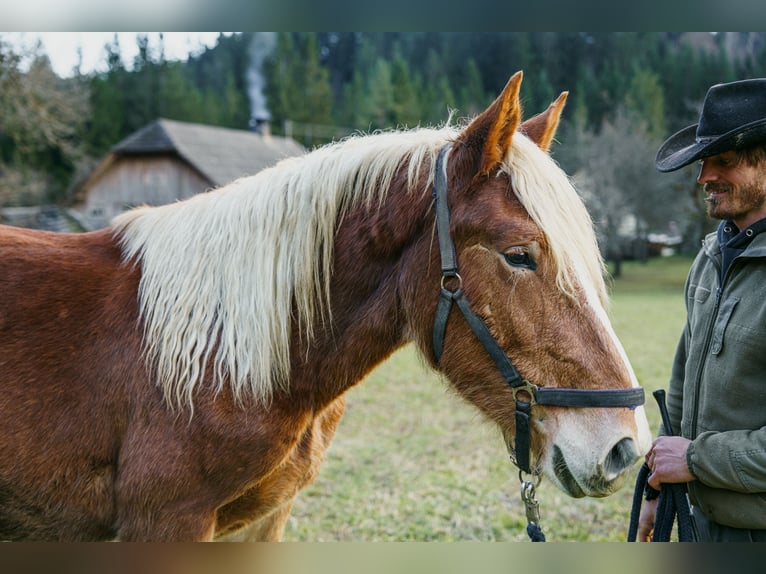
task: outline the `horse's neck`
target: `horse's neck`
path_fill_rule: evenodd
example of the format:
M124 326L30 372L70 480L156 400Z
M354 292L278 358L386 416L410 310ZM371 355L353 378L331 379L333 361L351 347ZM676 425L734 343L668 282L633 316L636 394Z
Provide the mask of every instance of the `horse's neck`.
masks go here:
M412 258L412 250L417 245L428 241L433 222L429 217L430 195L415 191L411 193L397 187L390 192L383 206L356 209L345 216L338 230L335 241L333 273L331 284L331 320L311 344L308 353L303 352L305 374L322 373L321 380L314 383L325 384L330 397L337 396L356 383L369 371L407 341L407 328L399 294L404 261Z

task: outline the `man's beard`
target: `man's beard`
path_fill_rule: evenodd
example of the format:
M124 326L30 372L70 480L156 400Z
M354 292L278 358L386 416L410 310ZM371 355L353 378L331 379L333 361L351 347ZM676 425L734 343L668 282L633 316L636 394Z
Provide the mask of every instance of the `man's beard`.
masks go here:
M723 197L719 198L707 197L705 200L707 204L707 212L710 217L722 220L735 220L743 218L749 213L760 209L766 202L766 189L762 180L737 186L726 183L705 183L704 190L707 194L716 193L724 193Z

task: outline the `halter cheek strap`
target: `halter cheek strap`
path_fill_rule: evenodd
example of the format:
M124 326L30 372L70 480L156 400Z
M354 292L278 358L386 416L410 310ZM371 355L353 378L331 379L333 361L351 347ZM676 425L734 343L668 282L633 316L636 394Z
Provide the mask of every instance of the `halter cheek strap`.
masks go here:
M437 233L441 260L442 279L439 299L434 324L432 345L435 359L439 365L443 353L447 322L453 303L457 305L466 321L499 370L504 380L512 388L515 405L515 418L516 434L514 444L516 465L524 472L530 473L530 462L531 408L534 404L570 407L622 407L633 408L644 404L644 388L595 390L591 389L563 389L539 387L522 378L510 359L491 333L483 319L473 311L463 291L461 278L459 274L455 249L450 232L450 214L447 202L447 160L451 147L449 142L440 151L436 160L433 195L435 205ZM448 288L448 284L456 284L453 291Z

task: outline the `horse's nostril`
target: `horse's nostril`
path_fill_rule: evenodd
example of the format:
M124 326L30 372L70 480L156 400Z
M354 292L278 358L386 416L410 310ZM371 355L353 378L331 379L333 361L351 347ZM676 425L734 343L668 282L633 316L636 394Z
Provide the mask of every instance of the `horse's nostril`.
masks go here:
M636 461L638 457L638 451L634 442L631 438L623 438L612 447L605 459L603 465L603 469L605 477L615 477L619 475Z

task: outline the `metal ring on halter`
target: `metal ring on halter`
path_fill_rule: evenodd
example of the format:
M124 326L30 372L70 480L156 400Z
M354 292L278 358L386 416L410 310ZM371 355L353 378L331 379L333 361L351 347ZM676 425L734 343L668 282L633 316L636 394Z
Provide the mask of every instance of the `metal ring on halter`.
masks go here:
M532 480L525 480L524 476L525 472L523 470L519 470L519 479L522 484L523 489L529 488L525 485L528 485L534 489L540 485L542 480L542 476L539 472L527 473Z
M450 279L456 279L458 283L457 287L452 291L455 292L460 289L462 289L463 283L462 276L456 272L452 275L442 275L441 280L441 288L446 290L445 282Z
M536 392L539 387L533 384L526 380L523 380L523 384L516 386L512 386L511 388L513 395L514 400L520 400L517 396L519 392L523 392L529 395L529 399L523 399L522 398L523 402L527 402L531 405L535 405L537 401L536 400Z

